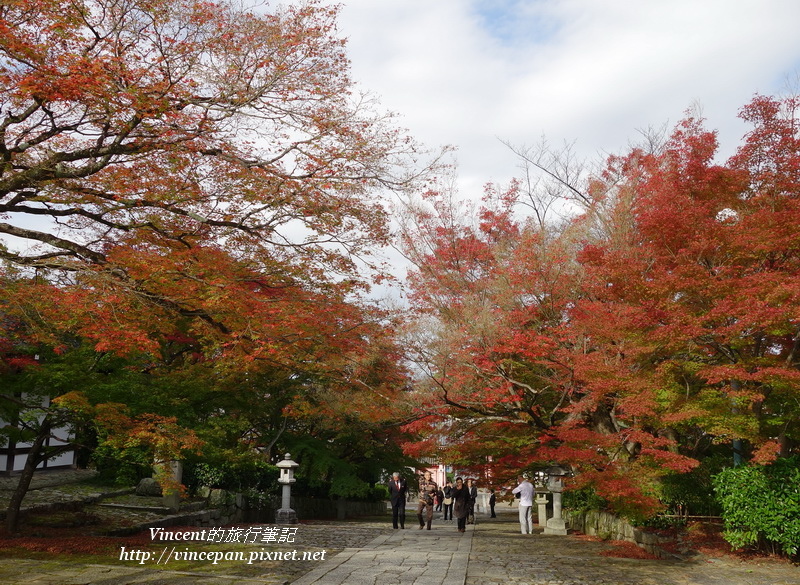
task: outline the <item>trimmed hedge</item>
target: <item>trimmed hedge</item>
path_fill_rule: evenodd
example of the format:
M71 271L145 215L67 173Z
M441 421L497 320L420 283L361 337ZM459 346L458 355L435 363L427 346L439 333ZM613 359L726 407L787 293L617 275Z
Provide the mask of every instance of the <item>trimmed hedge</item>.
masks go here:
M724 537L735 549L752 546L790 556L796 556L800 547L800 458L794 457L779 460L768 466L749 465L726 469L714 477L714 488L723 509Z

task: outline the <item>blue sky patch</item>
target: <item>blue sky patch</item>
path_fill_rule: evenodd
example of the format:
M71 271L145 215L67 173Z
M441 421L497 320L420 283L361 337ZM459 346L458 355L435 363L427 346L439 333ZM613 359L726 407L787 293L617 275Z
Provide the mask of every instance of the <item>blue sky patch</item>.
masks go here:
M547 43L555 37L561 28L561 23L558 19L553 9L555 4L550 0L473 0L471 4L472 11L479 19L487 33L505 45L533 45Z

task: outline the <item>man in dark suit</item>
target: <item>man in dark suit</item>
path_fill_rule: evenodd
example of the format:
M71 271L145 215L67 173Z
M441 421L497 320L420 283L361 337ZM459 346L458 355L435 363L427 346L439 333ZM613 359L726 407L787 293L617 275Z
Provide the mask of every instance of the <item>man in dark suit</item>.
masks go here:
M392 478L389 482L389 489L392 508L392 520L394 529L398 529L398 521L400 529L404 529L405 517L405 510L407 487L406 481L400 477L399 472L394 472Z

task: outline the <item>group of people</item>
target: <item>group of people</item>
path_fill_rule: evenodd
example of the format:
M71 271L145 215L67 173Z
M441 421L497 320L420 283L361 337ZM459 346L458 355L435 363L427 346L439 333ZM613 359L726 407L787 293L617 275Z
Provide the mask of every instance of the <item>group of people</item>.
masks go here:
M416 513L420 529L426 528L430 531L434 512L444 510L444 520L456 518L459 532L465 532L467 520L470 516L474 518L474 506L477 495L477 488L470 479L466 485L461 477L456 478L455 485L448 481L446 486L440 488L433 479L430 471L425 471L419 480L418 500ZM392 508L392 520L394 529L405 529L405 508L408 486L405 480L401 478L399 473L395 472L389 483L389 489Z
M465 533L467 522L474 523L474 513L477 496L477 487L472 479L465 481L460 477L456 477L454 486L450 480L441 489L433 479L430 471L425 471L419 479L418 500L416 512L420 530L424 529L431 530L434 510L439 511L444 510L444 519L457 520L457 530ZM393 529L405 529L405 508L408 485L398 472L394 472L388 486L391 500ZM525 475L518 478L519 484L511 493L520 499L519 514L521 531L524 535L533 533L532 514L533 498L536 491ZM490 490L489 505L491 518L496 517L495 510L496 498L494 490Z

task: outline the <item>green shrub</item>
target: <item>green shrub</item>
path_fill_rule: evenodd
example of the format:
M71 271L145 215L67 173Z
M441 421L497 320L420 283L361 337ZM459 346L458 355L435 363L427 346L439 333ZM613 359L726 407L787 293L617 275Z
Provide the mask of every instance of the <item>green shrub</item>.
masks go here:
M264 461L252 458L241 458L228 461L214 462L187 462L184 472L184 482L192 492L199 487L216 488L240 492L251 490L270 494L277 493L279 472L277 467Z
M371 501L381 501L390 499L390 493L387 485L381 484L377 484L373 486L373 491L371 497Z
M198 486L213 488L219 488L226 483L226 470L221 467L212 465L205 463L199 463L193 468L194 480Z
M118 449L107 444L103 444L96 448L92 455L92 461L98 473L96 480L100 483L124 486L135 486L143 478L152 476L152 457L144 447L131 447L123 449Z
M702 459L698 467L687 473L672 473L661 478L659 485L659 498L667 508L670 513L678 514L682 507L684 513L693 515L716 516L721 514L721 509L714 491L713 476L718 474L731 459L727 456L713 456Z
M662 515L657 515L646 519L639 524L640 527L658 530L670 530L676 528L681 528L685 527L687 523L684 518L667 517Z
M580 512L606 510L609 506L607 501L598 495L592 487L588 486L577 490L571 490L563 492L562 501L563 507L576 512Z
M725 527L724 537L735 549L752 546L764 549L778 550L788 556L797 555L800 544L800 458L781 459L769 466L741 466L724 470L714 477L714 488L722 508Z

